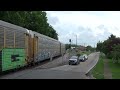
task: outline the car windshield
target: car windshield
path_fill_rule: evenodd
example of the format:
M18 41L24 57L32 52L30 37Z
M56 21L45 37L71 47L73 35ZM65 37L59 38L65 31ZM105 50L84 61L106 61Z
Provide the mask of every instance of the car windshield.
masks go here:
M85 53L83 56L87 56Z
M84 56L80 56L80 58L84 58Z
M72 56L71 59L77 59L77 56Z

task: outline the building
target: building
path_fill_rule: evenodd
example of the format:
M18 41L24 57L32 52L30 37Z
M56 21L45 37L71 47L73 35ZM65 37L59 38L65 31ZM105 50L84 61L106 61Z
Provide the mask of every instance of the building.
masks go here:
M79 48L79 50L84 51L86 50L86 47L80 45Z

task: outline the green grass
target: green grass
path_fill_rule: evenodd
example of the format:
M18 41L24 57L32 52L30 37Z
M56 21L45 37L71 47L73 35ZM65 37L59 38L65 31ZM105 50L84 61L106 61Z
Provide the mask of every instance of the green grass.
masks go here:
M82 51L78 53L82 54L80 55L86 54L88 55L92 52L86 51Z
M97 79L104 79L104 64L103 59L106 59L103 57L101 55L97 64L93 69L92 72L93 76ZM112 79L120 79L120 63L114 63L113 64L112 59L108 59L108 64L112 74Z
M97 64L96 65L93 69L92 71L93 77L95 77L97 79L104 79L104 64L103 59L105 58L100 55L100 57Z
M112 74L112 79L120 79L120 63L113 63L111 59L109 59L109 63L108 61L110 69Z

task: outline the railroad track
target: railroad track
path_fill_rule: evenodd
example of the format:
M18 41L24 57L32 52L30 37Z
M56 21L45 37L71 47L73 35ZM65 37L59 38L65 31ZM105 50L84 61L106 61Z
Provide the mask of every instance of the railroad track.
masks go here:
M50 59L46 59L46 60L39 62L32 66L25 66L20 68L7 71L1 73L0 76L1 78L1 76L10 74L22 71L28 69L32 69L37 67L40 66L47 64L49 61L50 63ZM54 57L52 61L56 60L58 58L62 56L56 56L58 57ZM39 68L42 69L44 68Z

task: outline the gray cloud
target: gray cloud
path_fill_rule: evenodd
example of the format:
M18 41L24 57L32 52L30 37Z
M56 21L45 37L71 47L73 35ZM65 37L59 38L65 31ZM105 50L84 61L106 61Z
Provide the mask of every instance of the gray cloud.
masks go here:
M59 20L57 16L52 16L49 14L47 14L48 19L49 17L48 21L51 25L55 25L60 22L59 21Z
M84 45L84 42L87 46L88 45L94 46L99 40L102 41L103 41L108 38L108 35L109 37L111 33L106 30L105 30L103 34L99 33L96 37L94 34L94 30L91 29L93 28L88 27L78 26L78 28L76 27L72 27L75 25L65 25L61 27L59 26L54 28L58 31L59 35L60 42L61 41L65 43L69 43L69 39L72 39L72 43L75 44L76 44L76 39L75 34L79 35L77 37L78 44L83 45Z
M99 33L96 37L96 43L99 41L103 41L107 39L108 39L108 38L111 34L109 31L105 30L103 34Z
M102 41L106 40L110 35L112 33L118 36L120 36L119 31L120 33L119 27L120 29L119 24L116 24L116 28L114 23L119 23L120 20L119 20L115 18L110 16L114 16L106 13L107 12L66 12L60 11L62 12L49 12L47 13L48 21L54 28L57 32L59 36L59 40L64 43L69 43L69 39L72 39L74 44L76 40L74 33L78 35L78 44L82 44L82 46L85 42L86 44L94 46L99 40Z
M79 33L78 41L80 44L84 44L84 43L88 44L92 44L94 41L95 36L94 35L92 30L90 29L92 28L87 27L85 28L81 26L80 26L77 28L81 30L80 34L79 32L78 35Z
M78 29L81 29L81 33L80 31L78 39L79 44L83 44L82 45L85 43L87 45L91 45L92 46L96 45L96 44L99 40L102 41L106 40L110 35L111 33L109 31L105 30L104 31L103 35L102 33L100 33L96 36L94 36L92 29L88 27L85 28L81 26L80 25ZM105 29L104 27L104 25L100 25L99 29L100 28L102 29L100 30ZM106 27L106 29L107 29L107 28Z
M108 30L106 26L105 28L105 25L102 24L96 27L99 29L104 30Z

